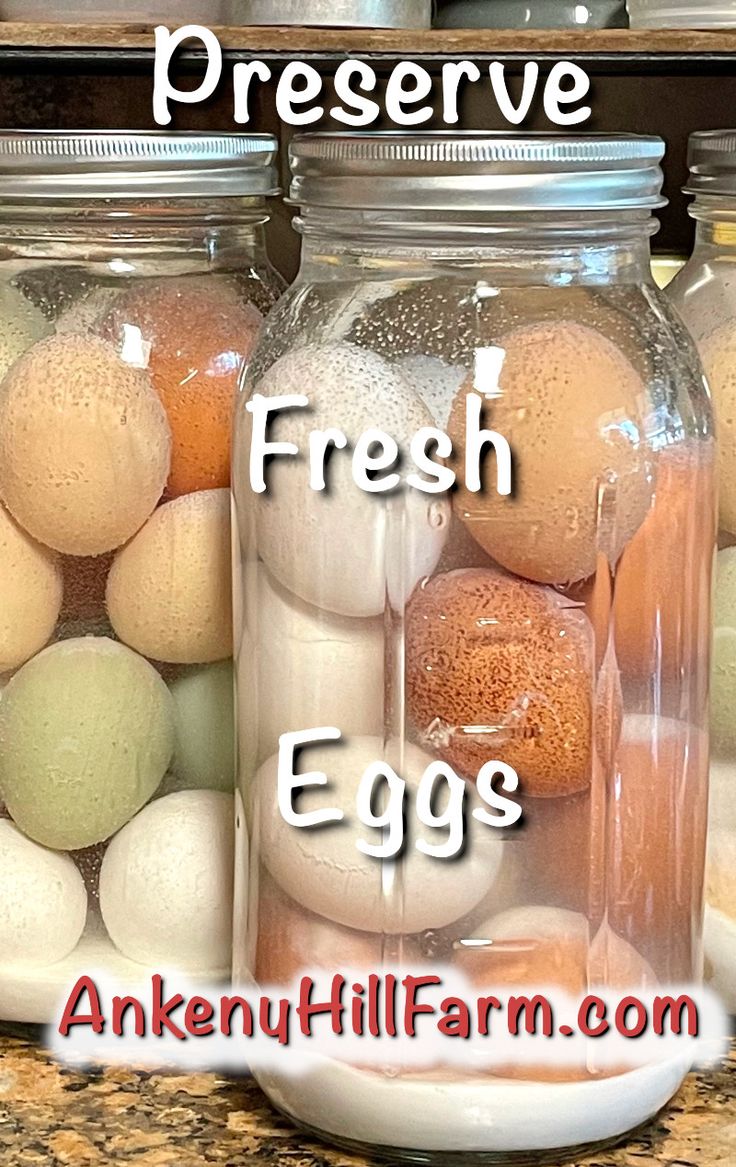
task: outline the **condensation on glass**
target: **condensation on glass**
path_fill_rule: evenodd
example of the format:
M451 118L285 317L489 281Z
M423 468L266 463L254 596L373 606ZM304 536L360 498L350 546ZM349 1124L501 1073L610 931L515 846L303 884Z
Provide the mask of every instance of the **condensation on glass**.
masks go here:
M468 135L303 136L293 143L293 199L301 205L302 263L297 282L269 317L245 380L236 418L233 479L241 561L236 615L240 809L236 831L236 982L284 988L307 970L448 969L464 973L469 993L551 985L582 997L589 986L641 988L699 979L708 751L707 702L710 573L715 536L712 420L698 360L686 332L650 278L649 244L660 199L662 142L651 138ZM255 1068L271 1100L298 1122L343 1143L422 1161L481 1155L519 1162L616 1137L655 1113L675 1091L685 1071L682 1062L599 1070L594 1050L566 1069L507 1060L489 1071L474 1060L418 1067L397 1062L388 1048L381 1064L319 1056L304 1076ZM522 820L500 831L468 816L467 846L455 860L425 857L411 843L446 839L447 830L419 825L411 803L427 766L438 760L460 777L468 810L476 806L485 763L504 763L518 773ZM400 862L364 856L354 842L381 838L355 818L357 783L376 759L389 762L407 783L409 845ZM404 452L400 486L387 495L360 490L352 478L350 450L332 449L323 492L308 488L309 432L342 430L352 450L371 427L393 436ZM330 786L305 789L298 809L338 806L352 823L308 830L287 825L276 802L279 735L317 727L339 727L343 739L302 748L299 772L325 772ZM249 487L253 398L305 393L311 408L273 415L269 440L295 442L301 454L271 459L264 494ZM484 459L480 492L465 481L468 400L476 397L486 427L504 436L513 454L513 493L497 494L495 457ZM449 434L457 484L440 495L408 486L410 438L427 426Z
M226 978L230 970L234 783L230 511L230 442L237 379L281 284L264 255L265 196L274 193L274 141L270 136L96 133L3 133L0 145L0 1020L47 1023L81 974L105 973L120 992L168 969Z

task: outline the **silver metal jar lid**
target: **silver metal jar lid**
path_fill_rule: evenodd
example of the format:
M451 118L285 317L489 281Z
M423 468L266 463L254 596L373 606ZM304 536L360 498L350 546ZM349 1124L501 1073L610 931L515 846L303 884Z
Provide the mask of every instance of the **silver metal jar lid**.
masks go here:
M393 132L362 134L303 134L294 138L289 151L292 170L291 200L299 205L380 210L510 211L648 209L663 206L661 161L665 147L661 138L650 136L481 133L474 131L451 133L440 131L409 134Z
M426 29L431 26L432 0L308 0L254 0L226 0L226 23L245 25L296 25L304 27L415 29Z
M151 131L0 131L0 198L40 199L147 198L159 199L273 195L279 193L275 167L276 139L270 134L218 134Z
M689 178L684 190L692 194L736 195L736 130L721 130L702 131L691 134L688 145L688 154Z

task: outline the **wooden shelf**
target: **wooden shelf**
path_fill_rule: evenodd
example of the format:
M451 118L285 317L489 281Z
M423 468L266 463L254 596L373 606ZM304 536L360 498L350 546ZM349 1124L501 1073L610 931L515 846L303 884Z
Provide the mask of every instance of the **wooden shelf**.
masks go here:
M498 58L517 56L528 58L551 57L630 59L643 60L730 59L736 56L736 31L679 31L615 30L569 31L459 30L350 30L273 27L214 28L228 57L235 59L247 56L341 58L347 55L387 58L405 57L438 59L447 57ZM154 26L138 24L117 25L0 23L0 51L1 55L76 57L151 55L154 48ZM188 55L197 56L203 52L193 44Z

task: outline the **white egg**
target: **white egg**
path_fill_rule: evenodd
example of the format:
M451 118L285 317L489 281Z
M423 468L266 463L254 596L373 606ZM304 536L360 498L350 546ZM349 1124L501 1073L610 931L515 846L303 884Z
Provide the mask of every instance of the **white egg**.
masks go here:
M36 966L52 964L66 957L76 946L84 929L87 913L87 894L81 874L70 857L47 849L28 839L9 820L0 820L0 952L3 963Z
M280 733L322 726L336 726L346 735L380 735L384 725L384 621L379 617L362 619L337 615L304 602L279 585L261 565L251 596L249 625L239 658L238 689L241 733L257 745L258 764L277 752Z
M357 737L341 742L304 748L300 755L301 771L320 771L328 776L327 786L307 787L297 801L299 812L335 806L345 812L345 821L314 828L291 826L281 814L278 806L277 756L271 757L257 772L252 810L255 831L261 842L261 858L277 883L297 902L334 922L366 931L410 934L430 928L442 928L470 912L487 893L497 876L503 856L502 831L482 825L468 815L468 840L464 851L455 858L440 859L422 854L413 844L421 836L434 845L446 840L448 831L434 832L424 827L408 829L406 847L399 860L380 860L364 854L356 848L357 839L376 844L376 831L362 826L356 814L356 792L364 770L385 756L414 793L425 769L434 760L418 747L406 743L401 763L397 746L376 737ZM409 818L414 821L413 798Z
M259 553L276 579L302 599L345 616L372 616L384 612L387 594L392 607L401 610L417 583L433 571L449 532L451 512L448 498L404 487L386 494L364 491L353 481L351 450L333 450L325 473L326 488L320 492L309 488L309 432L337 427L347 436L350 447L368 429L380 429L392 436L406 455L404 473L410 472L407 443L418 429L433 425L432 416L399 371L380 356L349 343L295 349L277 361L254 389L266 397L304 393L310 400L310 408L276 414L267 434L270 442L296 442L301 456L277 456L266 469L266 492L240 500L240 507L255 506Z
M215 974L229 969L231 945L234 830L232 795L214 791L188 790L170 794L148 805L115 836L107 849L100 874L100 904L104 923L113 942L124 956L148 966L159 966L186 972Z

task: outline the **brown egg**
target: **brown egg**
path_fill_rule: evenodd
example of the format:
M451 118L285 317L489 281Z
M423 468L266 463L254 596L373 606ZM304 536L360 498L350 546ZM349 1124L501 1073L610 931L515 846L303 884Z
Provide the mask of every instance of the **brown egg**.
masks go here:
M411 960L415 965L419 959L415 941L384 937L377 933L363 932L339 925L302 907L285 894L263 868L259 877L257 909L258 928L254 975L258 983L279 985L293 983L306 969L317 968L336 973L349 968L378 972L383 963L397 968Z
M610 781L594 789L593 828L606 873L605 906L611 927L629 938L654 965L663 981L690 980L697 966L697 951L707 815L707 737L701 730L673 719L634 715L625 718Z
M129 349L135 362L147 368L167 414L173 437L171 467L167 488L167 497L229 486L232 417L238 378L244 360L251 354L263 317L253 305L240 300L234 287L219 280L190 279L140 282L118 297L113 308L100 327L102 334L120 347L124 357Z
M615 645L618 663L624 675L648 678L660 672L664 679L680 678L692 673L707 653L710 640L710 577L716 530L714 476L715 452L711 443L700 443L664 451L659 455L654 503L638 532L624 550L616 570L614 609Z
M491 941L487 947L476 944L456 945L455 961L477 989L491 993L526 992L531 995L553 987L580 1002L592 986L608 989L642 990L654 988L658 982L651 968L635 949L606 925L596 935L583 914L546 906L527 906L510 910L474 928L472 939ZM558 1065L521 1063L493 1067L494 1076L543 1081L576 1081L590 1076L583 1061L579 1063ZM624 1072L626 1066L606 1070L608 1074Z
M415 590L406 613L406 685L409 716L422 741L468 777L474 777L485 762L499 759L518 770L521 794L544 797L574 793L587 787L591 776L591 716L595 681L593 633L587 615L553 591L508 575L496 568L470 568L436 576Z
M645 390L641 379L626 357L600 332L573 322L552 322L517 328L502 338L496 351L502 360L499 373L484 376L478 369L458 392L448 428L456 453L456 469L464 467L453 501L457 512L478 542L498 563L515 573L540 582L566 584L592 575L599 549L613 563L646 516L651 494L646 448L642 440L640 413ZM507 498L496 493L495 458L487 458L482 491L472 494L464 485L466 394L473 388L484 397L484 425L501 433L511 446L514 461L513 494Z

